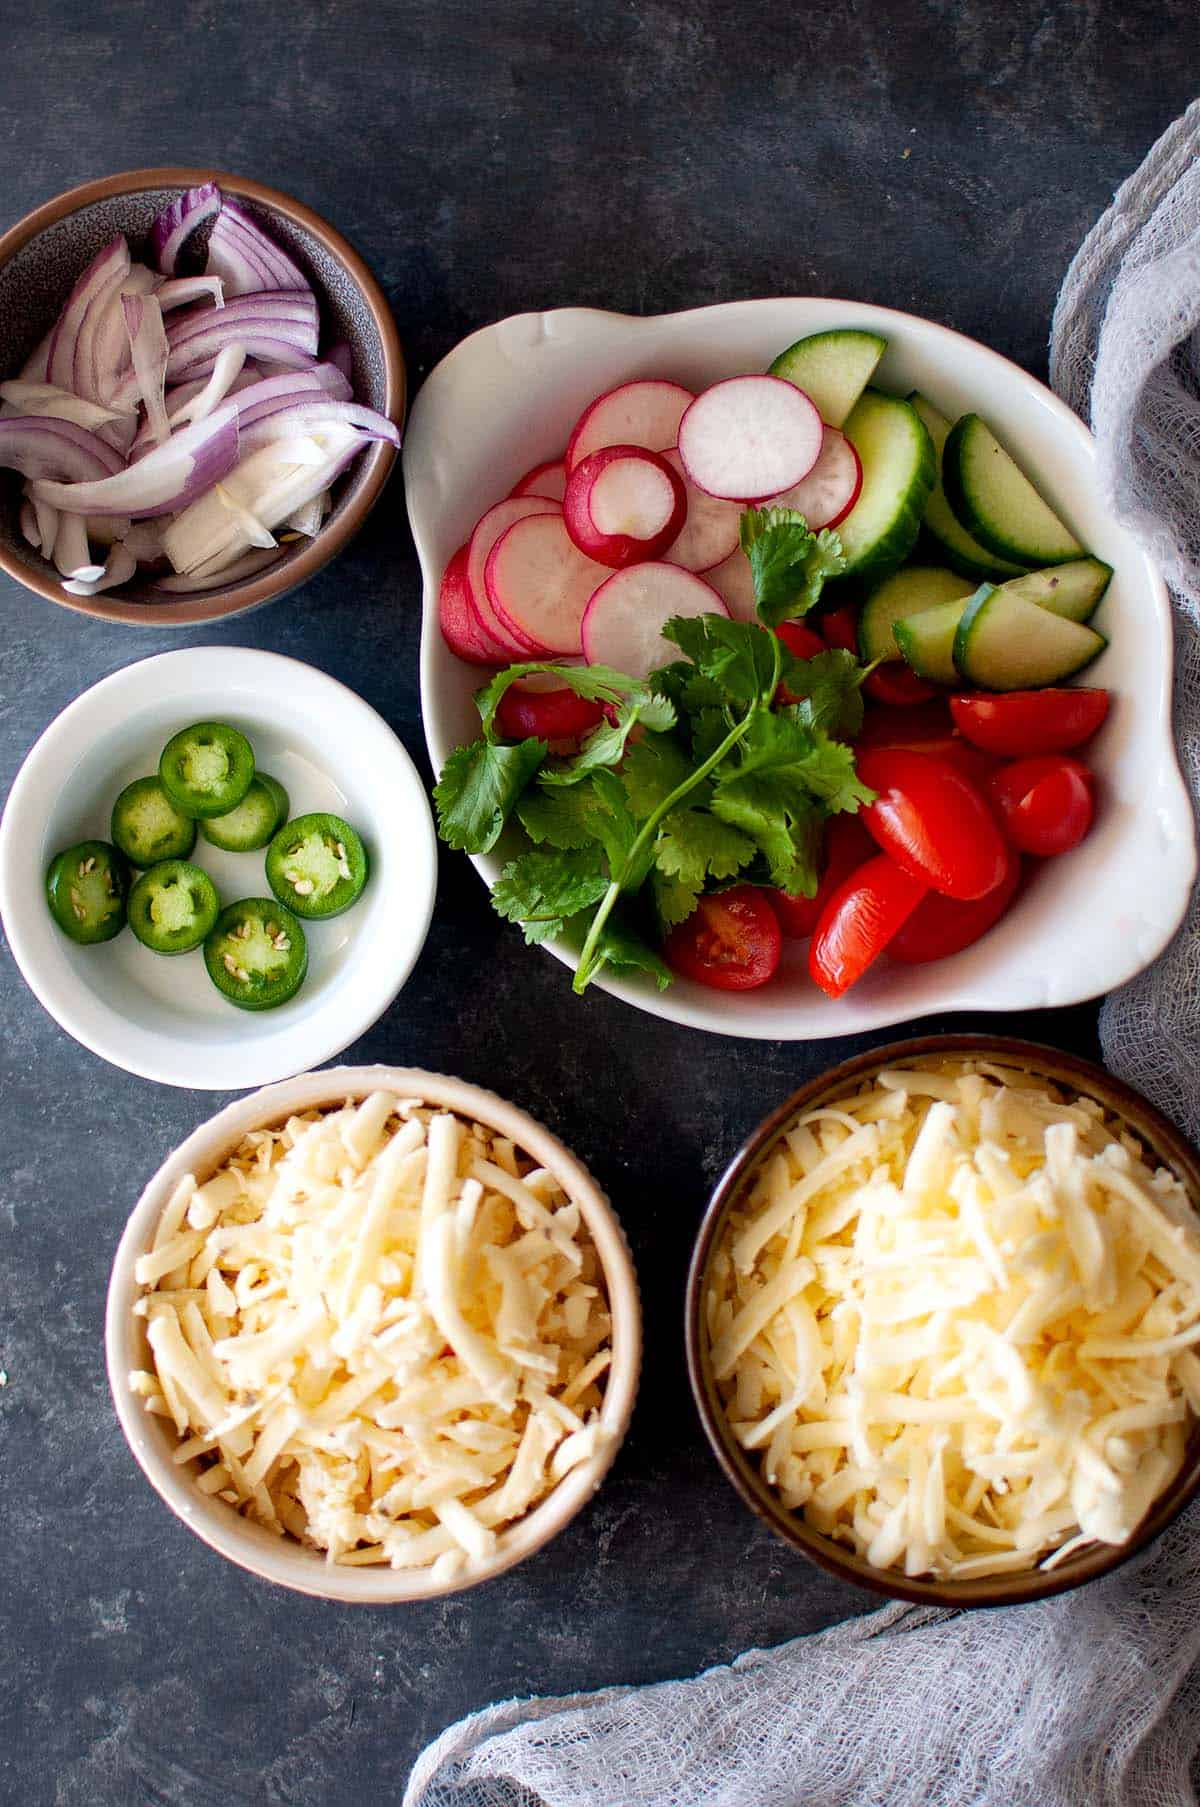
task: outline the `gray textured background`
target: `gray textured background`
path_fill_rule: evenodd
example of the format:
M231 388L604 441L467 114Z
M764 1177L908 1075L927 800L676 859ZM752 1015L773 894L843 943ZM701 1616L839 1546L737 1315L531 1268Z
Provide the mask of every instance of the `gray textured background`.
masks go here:
M1 225L74 182L138 164L211 162L293 191L339 225L373 265L394 304L415 382L464 332L512 311L576 302L646 312L774 292L841 294L905 307L962 329L1041 373L1053 296L1076 243L1153 139L1190 99L1199 67L1195 0L1090 0L1048 8L1025 0L853 0L756 12L711 0L433 0L157 5L9 3L0 53L0 137L6 147ZM0 1577L0 1799L15 1803L291 1803L314 1807L396 1799L418 1747L456 1715L500 1695L672 1677L863 1609L869 1602L778 1548L734 1500L702 1443L684 1383L679 1316L687 1252L707 1188L746 1130L788 1088L850 1047L735 1044L653 1022L600 995L574 1000L565 970L496 923L466 862L447 857L429 946L396 1006L347 1057L423 1063L495 1085L556 1126L612 1191L637 1252L647 1310L648 1367L631 1436L602 1495L552 1547L519 1571L465 1598L397 1611L356 1611L278 1594L225 1566L172 1519L140 1478L117 1430L102 1374L102 1302L110 1258L132 1199L161 1158L223 1099L158 1088L112 1070L68 1041L28 994L4 951L0 1165ZM83 688L123 664L189 640L265 646L315 662L367 696L423 760L416 677L419 584L396 480L353 549L300 595L222 629L181 635L91 624L1 582L0 777L6 787L33 738ZM1090 1051L1095 1017L1084 1010L992 1022Z

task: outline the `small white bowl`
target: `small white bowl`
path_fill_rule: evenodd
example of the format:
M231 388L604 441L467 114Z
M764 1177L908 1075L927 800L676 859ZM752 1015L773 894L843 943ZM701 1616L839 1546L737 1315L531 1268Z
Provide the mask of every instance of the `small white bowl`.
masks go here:
M394 999L421 950L431 918L436 880L436 841L423 784L402 744L376 711L346 687L310 666L266 651L202 646L163 654L126 667L84 692L55 719L30 751L12 787L0 828L0 911L16 963L43 1006L77 1041L110 1062L142 1077L193 1089L230 1090L268 1083L330 1059L370 1027ZM200 952L166 958L143 947L128 929L109 943L77 947L53 923L45 899L45 869L56 851L86 838L109 839L111 804L128 781L157 771L159 753L172 732L204 719L227 720L250 736L259 766L285 784L293 816L317 810L338 813L359 830L367 849L371 872L360 902L338 918L304 924L309 950L309 973L295 998L272 1011L246 1012L232 1005L211 984ZM224 903L268 894L264 852L234 855L215 849L200 835L192 858L212 875Z
M211 1548L256 1576L304 1593L348 1603L395 1604L458 1592L507 1571L561 1531L600 1486L625 1435L636 1395L641 1359L641 1318L636 1276L619 1218L592 1176L549 1130L516 1106L461 1080L418 1070L377 1066L336 1068L302 1075L238 1100L195 1131L153 1176L134 1209L116 1251L108 1290L105 1329L107 1372L117 1415L132 1452L152 1486L177 1516ZM149 1248L160 1215L183 1174L203 1179L216 1169L249 1131L278 1124L297 1111L330 1108L380 1089L441 1106L500 1132L553 1173L570 1199L577 1203L595 1245L605 1277L612 1323L613 1355L599 1421L607 1435L596 1454L576 1467L532 1510L499 1534L493 1557L473 1562L451 1582L435 1581L429 1571L335 1565L317 1551L246 1520L222 1502L200 1492L187 1469L171 1460L177 1440L172 1427L146 1412L128 1385L129 1372L152 1366L143 1320L132 1311L142 1290L133 1278L136 1259Z
M982 345L926 320L882 307L833 299L780 298L731 303L648 319L574 308L508 318L462 341L427 378L414 405L403 456L409 514L423 569L422 714L435 772L455 746L479 736L472 698L482 674L450 653L438 631L437 596L442 570L481 512L537 462L560 456L574 421L590 398L623 379L662 375L698 389L723 376L763 369L783 348L805 334L842 325L881 332L889 341L877 381L898 394L917 387L950 416L975 409L985 417L1087 546L1116 570L1096 620L1111 644L1085 677L1115 694L1111 718L1086 754L1098 774L1102 802L1093 834L1070 855L1047 863L997 928L962 954L925 967L876 966L840 1001L826 998L806 977L807 942L786 941L781 973L760 991L719 994L680 977L661 995L649 980L604 978L601 987L654 1015L714 1032L767 1039L815 1039L860 1033L935 1012L1026 1009L1076 1003L1114 989L1157 957L1184 915L1196 869L1195 832L1174 749L1171 707L1172 633L1168 594L1153 564L1104 508L1096 479L1094 442L1082 422L1036 379ZM473 861L489 886L501 868L494 854ZM571 949L548 942L557 958L574 965Z

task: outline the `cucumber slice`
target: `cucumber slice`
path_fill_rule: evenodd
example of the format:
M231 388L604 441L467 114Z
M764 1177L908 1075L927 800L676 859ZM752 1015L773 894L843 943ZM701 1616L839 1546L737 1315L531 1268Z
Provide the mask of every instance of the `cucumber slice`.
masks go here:
M868 388L853 407L843 429L858 453L863 469L863 487L853 509L836 528L847 560L844 576L882 578L902 563L912 549L924 509L936 477L936 465L931 437L910 403Z
M861 609L858 622L859 651L864 662L899 659L900 652L893 629L897 622L948 603L963 602L975 588L971 581L943 568L922 566L909 566L887 578L868 596ZM947 682L955 681L952 673Z
M997 691L1041 688L1064 681L1093 660L1107 646L1107 639L1089 627L1053 613L1013 591L1011 586L998 587L984 584L968 602L956 629L953 647L953 662L960 676L975 687Z
M851 329L836 329L810 335L793 344L770 364L769 374L789 381L809 395L825 423L841 428L869 382L885 350L887 339L875 334Z
M1112 567L1095 558L1088 557L1030 573L1006 583L1003 588L1059 616L1081 623L1091 618L1111 579Z
M961 525L946 500L941 477L941 463L944 445L953 423L916 390L907 397L929 431L938 461L938 476L926 506L922 524L947 564L969 578L996 580L1020 574L1024 566L996 557Z
M954 644L960 621L975 592L968 589L968 596L948 601L896 622L893 629L895 642L903 658L913 671L930 682L954 688L961 680L954 662ZM984 590L992 590L995 586L983 585Z
M1058 564L1084 554L1084 548L1057 516L979 416L968 413L955 424L945 442L942 461L942 476L947 501L962 525L991 552L1029 567Z

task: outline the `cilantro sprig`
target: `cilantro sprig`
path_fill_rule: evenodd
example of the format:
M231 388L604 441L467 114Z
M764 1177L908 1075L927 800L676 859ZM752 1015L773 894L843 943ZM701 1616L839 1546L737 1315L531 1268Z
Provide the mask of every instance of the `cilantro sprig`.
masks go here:
M510 823L522 828L527 844L507 860L493 889L493 905L533 943L566 934L579 948L573 988L581 994L602 970L643 971L664 987L671 975L651 942L691 913L703 891L746 879L813 896L823 825L831 813L856 809L873 795L857 780L849 739L860 725L862 668L850 653L834 650L803 661L790 652L771 626L812 606L825 580L845 566L836 534L812 534L796 511L766 508L742 515L742 541L752 568L760 624L715 615L670 620L663 631L682 657L643 681L607 667L525 663L500 671L476 697L483 735L448 758L434 793L441 835L452 846L475 854L493 850ZM553 756L545 740L506 742L497 729L497 711L510 685L540 671L604 708L605 718L569 757Z

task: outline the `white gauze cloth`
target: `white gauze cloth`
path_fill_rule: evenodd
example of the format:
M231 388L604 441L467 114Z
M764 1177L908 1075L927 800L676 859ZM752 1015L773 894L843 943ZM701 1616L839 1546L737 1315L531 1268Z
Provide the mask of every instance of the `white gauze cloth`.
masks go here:
M418 1759L403 1807L932 1807L1195 1807L1190 1773L1200 1742L1200 1508L1195 1508L1150 1550L1104 1581L1032 1607L958 1613L896 1605L681 1682L495 1705L450 1727ZM1051 379L1066 401L1093 421L1108 505L1157 559L1177 598L1176 727L1193 799L1200 784L1200 102L1163 136L1088 237L1068 272L1053 322ZM1101 1025L1106 1058L1195 1136L1200 1135L1200 923L1194 902L1184 927L1156 965L1106 1002Z

